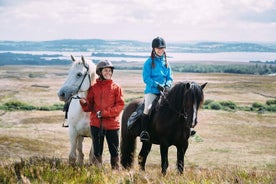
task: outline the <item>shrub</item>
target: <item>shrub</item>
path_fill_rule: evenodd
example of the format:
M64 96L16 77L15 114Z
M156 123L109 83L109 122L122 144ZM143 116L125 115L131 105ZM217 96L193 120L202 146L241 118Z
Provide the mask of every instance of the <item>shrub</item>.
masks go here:
M205 100L203 105L208 105L214 101L210 99L207 99Z
M266 101L266 105L276 105L276 99L272 100L268 100Z
M34 110L35 108L34 106L26 104L26 103L18 101L9 101L11 102L6 102L2 107L1 105L1 109L6 110L11 110L9 111L18 110Z
M276 105L270 105L266 107L266 110L272 112L276 112Z
M209 109L217 110L221 110L222 108L221 104L217 102L211 102L208 106L211 108Z
M237 109L237 106L234 102L230 101L221 101L220 104L224 107L226 108L224 109L230 109L234 110Z
M253 108L256 108L260 109L261 108L265 108L265 105L257 102L254 102L252 105Z

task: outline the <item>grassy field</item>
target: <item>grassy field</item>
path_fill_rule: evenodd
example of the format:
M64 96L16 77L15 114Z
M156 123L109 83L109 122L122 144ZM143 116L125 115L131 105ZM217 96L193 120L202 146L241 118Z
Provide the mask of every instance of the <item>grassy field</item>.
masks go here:
M198 135L190 139L190 144L185 157L185 173L181 175L176 175L176 150L172 146L169 151L169 158L170 164L167 176L162 177L160 173L160 163L159 147L154 145L147 161L146 172L138 171L137 158L134 167L131 171L122 170L119 172L110 170L108 149L106 145L104 151L104 161L103 168L99 169L87 165L83 167L73 168L68 165L67 161L69 150L69 144L68 129L61 127L65 114L61 111L16 111L10 112L0 111L0 178L11 178L10 183L16 183L17 178L15 168L19 165L21 169L21 182L42 183L153 183L274 183L276 176L276 113L260 113L240 111L231 112L200 109L197 128ZM57 92L66 78L69 66L2 66L0 70L0 104L13 100L19 100L36 106L51 105L59 102ZM200 83L208 82L205 91L205 99L218 100L230 100L241 106L249 106L254 102L264 103L268 100L276 99L276 76L239 75L225 74L210 74L174 73L175 82L188 80ZM126 102L131 99L143 97L143 91L144 85L141 78L141 71L115 70L114 79L123 89ZM85 139L84 148L86 162L88 162L88 154L91 144L91 139ZM32 163L36 164L40 167L32 167ZM141 145L138 140L138 152ZM53 168L53 163L60 163ZM68 175L72 176L71 180Z

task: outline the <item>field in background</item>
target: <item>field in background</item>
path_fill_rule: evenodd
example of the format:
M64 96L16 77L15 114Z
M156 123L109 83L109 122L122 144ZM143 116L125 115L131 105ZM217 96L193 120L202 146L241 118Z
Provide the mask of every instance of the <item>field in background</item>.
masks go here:
M196 129L199 136L190 139L190 144L185 157L185 167L190 168L194 167L202 169L235 167L252 170L265 171L273 171L276 176L276 113L267 113L259 114L252 112L239 111L235 112L218 111L201 109L198 118L199 123ZM50 157L60 158L66 160L68 156L70 146L67 129L61 127L63 120L65 114L61 111L20 111L8 112L0 111L0 160L4 163L8 163L33 156ZM68 72L69 66L4 66L0 68L0 90L1 88L0 101L1 104L12 100L19 100L36 106L43 105L52 105L59 102L57 95L58 90L65 80ZM267 100L276 98L276 76L241 75L215 74L174 73L175 82L186 80L191 80L200 83L208 82L205 91L205 99L218 100L230 100L240 105L244 105L248 106L255 102L265 103ZM141 71L115 70L114 80L124 89L125 99L130 99L143 97L143 89L144 85L141 78ZM158 172L160 169L160 162L159 147L154 145L149 156L146 169L154 168ZM169 156L170 162L169 171L173 173L175 169L176 155L175 148L171 147L169 151ZM85 139L85 146L86 160L91 143L91 139ZM109 155L107 147L105 145L104 160L104 164L109 165ZM137 159L134 167L137 168ZM137 147L140 148L140 142Z

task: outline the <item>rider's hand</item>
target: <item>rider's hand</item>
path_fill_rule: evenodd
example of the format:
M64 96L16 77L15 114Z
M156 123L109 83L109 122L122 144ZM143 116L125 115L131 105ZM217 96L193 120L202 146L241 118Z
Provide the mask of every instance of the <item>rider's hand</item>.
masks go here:
M98 119L102 118L102 115L101 111L98 111L96 114L97 118L100 118Z
M165 88L163 86L159 85L157 87L160 92L163 92Z
M87 103L85 98L82 98L78 101L80 101L80 104L85 105Z

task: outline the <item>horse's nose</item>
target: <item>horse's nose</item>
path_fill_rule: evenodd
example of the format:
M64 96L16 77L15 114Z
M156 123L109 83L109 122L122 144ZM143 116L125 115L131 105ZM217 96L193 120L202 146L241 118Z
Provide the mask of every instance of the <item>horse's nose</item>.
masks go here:
M64 101L65 97L65 93L63 91L59 91L57 94L60 100L63 101Z

